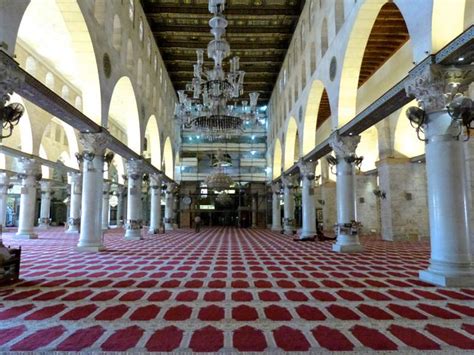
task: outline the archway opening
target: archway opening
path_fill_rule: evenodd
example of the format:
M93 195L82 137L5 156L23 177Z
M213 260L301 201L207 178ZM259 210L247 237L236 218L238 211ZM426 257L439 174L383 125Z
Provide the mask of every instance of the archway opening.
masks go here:
M31 0L25 12L19 28L16 51L22 64L21 57L26 53L32 51L31 55L40 57L43 62L51 64L65 79L82 92L83 100L83 113L96 122L101 122L101 95L97 62L90 34L78 3L74 0ZM43 82L45 78L37 78Z
M149 118L145 133L145 141L146 143L144 147L144 155L149 158L152 165L159 169L161 168L161 147L159 130L156 117L153 115Z
M163 170L168 177L172 179L174 178L173 151L171 143L170 137L167 137L167 138L164 145L163 156Z
M142 150L142 138L140 132L140 125L138 109L135 93L131 82L129 78L124 76L118 80L115 86L110 103L108 124L111 134L121 141L136 153L140 154Z
M278 137L275 141L274 145L273 156L273 179L274 179L278 178L281 174L282 164L282 152L281 143Z
M288 169L294 164L295 160L295 152L299 143L297 137L298 130L296 121L294 117L291 117L289 121L285 141L284 164L284 170Z

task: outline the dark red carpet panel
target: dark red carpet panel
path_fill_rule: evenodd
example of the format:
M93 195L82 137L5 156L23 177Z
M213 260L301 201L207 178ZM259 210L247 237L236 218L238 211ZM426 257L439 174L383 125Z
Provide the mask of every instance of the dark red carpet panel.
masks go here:
M331 242L296 243L290 238L264 230L239 230L227 228L215 228L196 233L189 231L175 231L165 235L149 236L143 241L124 241L122 231L109 231L104 239L108 250L102 253L79 253L74 250L78 238L54 229L40 234L40 239L18 241L9 233L3 236L7 245L23 245L22 280L16 284L0 288L0 351L13 351L152 352L306 352L339 351L412 353L417 351L474 352L474 289L443 289L425 284L417 279L418 271L427 267L430 246L422 242L385 242L372 238L361 238L367 251L361 254L344 255L331 252Z

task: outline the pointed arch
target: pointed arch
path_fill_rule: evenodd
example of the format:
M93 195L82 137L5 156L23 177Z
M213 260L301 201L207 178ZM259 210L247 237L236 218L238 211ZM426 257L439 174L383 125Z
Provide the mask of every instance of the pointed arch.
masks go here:
M127 146L137 153L140 154L142 150L142 139L140 127L140 122L137 102L135 92L131 81L128 77L124 76L119 79L115 85L111 99L109 109L109 119L113 119L126 133L127 141L122 143L127 144Z
M297 140L298 128L296 120L292 115L289 120L286 132L284 150L284 169L285 171L293 165L295 161L295 151L299 151L299 143Z
M280 140L277 138L275 141L274 145L273 154L273 168L272 166L273 179L274 179L278 178L281 174L282 170L282 149Z
M155 115L151 115L149 119L146 128L145 133L145 137L147 141L147 147L146 151L149 155L151 160L152 165L159 169L161 168L161 149L160 134L157 122L157 119Z
M305 114L304 118L303 131L302 151L303 155L309 152L314 148L316 140L315 134L318 120L318 113L322 96L325 90L323 82L319 80L314 80L311 87L306 104Z
M163 170L168 177L172 179L174 178L174 172L173 157L174 155L170 137L167 137L165 141L163 152Z

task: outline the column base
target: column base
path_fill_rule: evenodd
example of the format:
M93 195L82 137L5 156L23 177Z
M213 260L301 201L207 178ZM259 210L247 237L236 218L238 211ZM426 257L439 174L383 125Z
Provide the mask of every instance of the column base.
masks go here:
M110 227L108 226L102 226L101 230L102 228L102 231L106 231L110 229Z
M160 230L159 232L159 228L154 228L150 227L148 230L148 234L159 234Z
M305 242L309 241L311 242L316 240L316 239L315 235L309 236L305 236L301 235L296 238L293 239L293 241L301 242Z
M100 246L76 246L75 250L81 252L101 252L106 250L106 247L102 245Z
M128 231L127 229L124 238L126 240L142 240L143 238L141 234L141 229L136 229L132 230L130 228Z
M175 228L174 229L174 224L169 223L165 223L165 230L174 230Z
M38 235L36 233L32 232L17 232L14 238L19 239L38 239Z
M423 270L419 272L419 276L420 280L428 283L443 287L474 287L474 270L470 272L465 272L457 274L449 273L450 274L445 274L441 272L437 272L427 269L429 270Z
M347 253L352 253L363 252L364 250L363 246L359 244L337 244L337 243L332 245L332 251L336 252Z
M315 240L316 238L316 231L301 231L301 234L296 238L294 239L305 240Z

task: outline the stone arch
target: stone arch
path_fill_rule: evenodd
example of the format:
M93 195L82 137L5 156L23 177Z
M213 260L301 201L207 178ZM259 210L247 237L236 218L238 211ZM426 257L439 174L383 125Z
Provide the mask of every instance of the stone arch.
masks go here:
M148 98L150 95L150 77L148 73L146 74L145 85L145 96ZM153 99L152 101L152 106L153 104Z
M94 16L99 24L103 24L105 19L106 13L106 0L95 0L94 5Z
M23 15L18 32L18 38L46 61L53 63L63 76L73 78L76 86L83 94L83 111L90 118L96 122L101 122L101 94L98 67L94 48L88 27L79 4L76 0L46 1L42 0L31 0Z
M35 59L33 57L29 56L28 56L25 63L25 67L26 71L32 75L32 76L36 76L37 70L37 63Z
M41 165L41 170L42 178L45 179L49 179L50 177L50 170L47 166ZM41 143L40 145L39 148L39 157L44 159L48 160L48 156L44 147Z
M125 174L125 167L123 158L120 155L116 154L115 154L113 159L112 162L112 163L115 168L117 172L117 181L119 184L123 184L124 183L124 179L123 177Z
M337 126L340 127L354 117L356 113L357 101L357 93L360 82L359 81L363 59L368 42L376 21L384 5L393 6L399 9L395 3L387 0L369 0L362 4L355 19L346 48L342 65L339 89L339 96L337 110ZM402 12L402 16L405 22L405 18Z
M145 132L145 137L147 140L147 147L146 152L150 154L151 164L160 170L161 166L161 149L160 134L159 130L156 115L151 115L148 121Z
M114 17L113 23L112 36L112 43L113 47L117 50L120 50L122 42L122 31L120 19L117 13Z
M324 86L323 82L317 79L311 84L311 87L306 104L305 114L304 119L304 123L302 147L303 156L309 152L315 147L316 139L316 135L315 133L318 126L319 121L319 126L323 123L320 121L327 119L327 117L323 117L319 115L321 108L321 102L323 98L325 91L327 98L327 93Z
M289 120L286 132L284 147L284 169L285 171L293 165L295 161L295 150L299 149L299 143L297 140L298 132L298 128L296 120L292 115Z
M167 137L165 141L163 152L163 170L165 174L166 175L173 180L174 176L174 172L173 157L174 155L170 137Z
M325 57L324 56L328 48L328 41L329 43L328 34L328 25L327 20L328 19L324 18L321 28L321 57Z
M282 149L280 140L277 138L275 141L274 145L273 154L273 165L272 169L273 173L273 179L274 179L278 178L281 174L282 170Z
M80 96L76 96L74 103L75 108L79 110L82 110L82 98Z
M77 137L74 128L68 124L63 121L59 120L56 121L63 127L67 141L69 150L69 162L68 166L78 169L79 167L77 160L76 161L75 156L79 151L79 145Z
M142 150L142 140L140 126L140 122L137 102L134 88L129 78L125 76L123 76L116 82L111 99L109 109L109 119L113 119L126 133L127 138L127 142L123 142L130 148L137 153L140 154Z

